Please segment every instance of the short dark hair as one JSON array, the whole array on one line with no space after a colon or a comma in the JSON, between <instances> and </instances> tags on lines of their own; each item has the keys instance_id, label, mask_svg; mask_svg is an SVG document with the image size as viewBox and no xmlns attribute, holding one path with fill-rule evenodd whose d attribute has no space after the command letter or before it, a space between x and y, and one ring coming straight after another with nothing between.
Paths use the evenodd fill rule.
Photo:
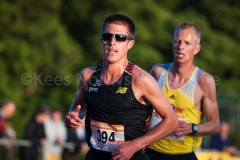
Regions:
<instances>
[{"instance_id":1,"label":"short dark hair","mask_svg":"<svg viewBox=\"0 0 240 160\"><path fill-rule=\"evenodd\" d=\"M136 30L135 25L132 19L125 15L121 14L113 14L111 15L106 18L105 19L102 24L101 29L101 31L102 35L105 29L108 24L117 24L126 25L128 28L128 35L131 39L135 39Z\"/></svg>"},{"instance_id":2,"label":"short dark hair","mask_svg":"<svg viewBox=\"0 0 240 160\"><path fill-rule=\"evenodd\" d=\"M49 112L48 111L48 109L46 105L41 104L37 106L36 107L34 111L33 110L32 119L34 119L37 115L41 114Z\"/></svg>"}]
</instances>

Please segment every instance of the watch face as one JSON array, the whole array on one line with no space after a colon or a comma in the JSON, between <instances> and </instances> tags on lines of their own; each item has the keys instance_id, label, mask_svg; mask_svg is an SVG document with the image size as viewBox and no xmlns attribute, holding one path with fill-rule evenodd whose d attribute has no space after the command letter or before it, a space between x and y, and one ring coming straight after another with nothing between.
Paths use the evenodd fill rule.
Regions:
<instances>
[{"instance_id":1,"label":"watch face","mask_svg":"<svg viewBox=\"0 0 240 160\"><path fill-rule=\"evenodd\" d=\"M196 125L194 125L193 128L194 131L198 131L198 126Z\"/></svg>"}]
</instances>

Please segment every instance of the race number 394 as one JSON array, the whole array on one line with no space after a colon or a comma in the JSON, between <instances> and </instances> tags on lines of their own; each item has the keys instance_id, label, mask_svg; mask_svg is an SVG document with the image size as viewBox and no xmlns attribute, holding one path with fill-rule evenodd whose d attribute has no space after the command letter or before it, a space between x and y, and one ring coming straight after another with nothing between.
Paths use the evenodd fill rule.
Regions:
<instances>
[{"instance_id":1,"label":"race number 394","mask_svg":"<svg viewBox=\"0 0 240 160\"><path fill-rule=\"evenodd\" d=\"M115 141L115 137L114 139L115 135L114 137L114 132L110 132L109 134L111 135L108 135L108 132L104 131L101 132L100 130L97 130L98 135L99 134L98 138L98 142L106 143L108 141Z\"/></svg>"},{"instance_id":2,"label":"race number 394","mask_svg":"<svg viewBox=\"0 0 240 160\"><path fill-rule=\"evenodd\" d=\"M118 149L118 146L114 145L111 145L107 142L112 141L124 141L124 126L122 125L117 125L109 124L104 122L94 121L96 120L91 120L91 124L90 124L92 132L92 135L90 139L90 142L93 148L98 149L104 151L111 152Z\"/></svg>"}]
</instances>

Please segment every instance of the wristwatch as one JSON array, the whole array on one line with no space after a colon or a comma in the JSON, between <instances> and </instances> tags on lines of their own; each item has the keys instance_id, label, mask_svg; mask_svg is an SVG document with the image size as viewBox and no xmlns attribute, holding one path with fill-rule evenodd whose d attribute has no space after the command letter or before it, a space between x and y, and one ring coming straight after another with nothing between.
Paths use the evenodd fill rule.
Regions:
<instances>
[{"instance_id":1,"label":"wristwatch","mask_svg":"<svg viewBox=\"0 0 240 160\"><path fill-rule=\"evenodd\" d=\"M194 134L198 132L198 125L196 124L192 124L192 134Z\"/></svg>"}]
</instances>

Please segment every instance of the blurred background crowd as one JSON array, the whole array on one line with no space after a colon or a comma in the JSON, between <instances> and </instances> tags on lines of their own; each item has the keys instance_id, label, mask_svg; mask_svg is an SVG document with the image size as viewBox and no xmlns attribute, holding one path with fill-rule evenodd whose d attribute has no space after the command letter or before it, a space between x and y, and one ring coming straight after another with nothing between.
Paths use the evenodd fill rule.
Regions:
<instances>
[{"instance_id":1,"label":"blurred background crowd","mask_svg":"<svg viewBox=\"0 0 240 160\"><path fill-rule=\"evenodd\" d=\"M37 105L29 120L26 124L23 131L23 136L21 139L17 139L15 130L12 126L9 120L14 114L16 109L15 103L11 100L6 100L2 102L0 110L0 160L12 160L17 158L17 157L21 160L75 160L84 159L84 156L89 149L86 140L85 127L83 125L76 129L65 128L63 120L63 114L61 109L58 105L50 109L44 105Z\"/></svg>"}]
</instances>

